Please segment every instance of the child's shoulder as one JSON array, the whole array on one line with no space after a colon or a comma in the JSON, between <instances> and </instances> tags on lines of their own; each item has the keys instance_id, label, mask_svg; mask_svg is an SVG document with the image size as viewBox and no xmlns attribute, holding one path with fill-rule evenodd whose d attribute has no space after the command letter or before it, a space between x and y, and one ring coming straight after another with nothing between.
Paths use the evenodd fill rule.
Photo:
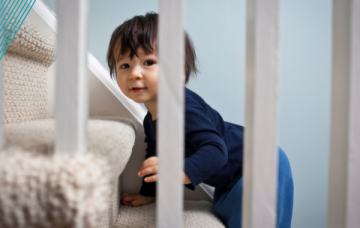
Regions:
<instances>
[{"instance_id":1,"label":"child's shoulder","mask_svg":"<svg viewBox=\"0 0 360 228\"><path fill-rule=\"evenodd\" d=\"M185 108L195 107L197 108L201 108L205 109L207 105L205 101L197 94L191 90L185 87Z\"/></svg>"}]
</instances>

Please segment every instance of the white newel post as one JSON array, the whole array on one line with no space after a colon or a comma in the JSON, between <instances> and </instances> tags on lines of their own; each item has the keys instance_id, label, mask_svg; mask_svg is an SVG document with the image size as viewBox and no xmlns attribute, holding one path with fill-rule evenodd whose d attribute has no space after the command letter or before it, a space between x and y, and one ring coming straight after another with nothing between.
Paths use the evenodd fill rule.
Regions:
<instances>
[{"instance_id":1,"label":"white newel post","mask_svg":"<svg viewBox=\"0 0 360 228\"><path fill-rule=\"evenodd\" d=\"M247 7L246 69L246 108L244 164L244 177L242 227L247 228L274 228L276 225L276 199L278 167L277 133L278 115L278 82L279 12L279 0L247 0Z\"/></svg>"},{"instance_id":2,"label":"white newel post","mask_svg":"<svg viewBox=\"0 0 360 228\"><path fill-rule=\"evenodd\" d=\"M57 2L58 19L57 54L56 89L56 137L55 150L57 154L62 154L83 153L86 149L86 145L88 109L88 91L86 70L87 62L87 28L88 0L62 0Z\"/></svg>"},{"instance_id":3,"label":"white newel post","mask_svg":"<svg viewBox=\"0 0 360 228\"><path fill-rule=\"evenodd\" d=\"M358 228L360 225L360 121L360 0L333 0L333 35L332 80L331 126L330 149L329 187L328 204L328 228Z\"/></svg>"},{"instance_id":4,"label":"white newel post","mask_svg":"<svg viewBox=\"0 0 360 228\"><path fill-rule=\"evenodd\" d=\"M157 184L157 227L164 228L179 228L183 227L183 219L182 215L183 207L183 179L184 135L184 88L182 80L184 73L184 50L183 11L183 0L159 0L159 65L160 63L159 71L160 75L158 85L158 113L157 130L159 165L159 178Z\"/></svg>"}]
</instances>

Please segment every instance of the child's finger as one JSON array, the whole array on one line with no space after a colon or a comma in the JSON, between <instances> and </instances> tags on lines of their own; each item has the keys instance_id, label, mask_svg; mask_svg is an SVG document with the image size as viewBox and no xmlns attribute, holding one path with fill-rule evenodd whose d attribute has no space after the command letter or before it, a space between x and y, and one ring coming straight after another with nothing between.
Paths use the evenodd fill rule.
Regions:
<instances>
[{"instance_id":1,"label":"child's finger","mask_svg":"<svg viewBox=\"0 0 360 228\"><path fill-rule=\"evenodd\" d=\"M120 197L120 201L123 205L124 203L124 198L130 194L128 193L122 193Z\"/></svg>"},{"instance_id":2,"label":"child's finger","mask_svg":"<svg viewBox=\"0 0 360 228\"><path fill-rule=\"evenodd\" d=\"M150 182L153 182L157 181L157 175L152 175L154 176L147 177L143 180L148 183Z\"/></svg>"},{"instance_id":3,"label":"child's finger","mask_svg":"<svg viewBox=\"0 0 360 228\"><path fill-rule=\"evenodd\" d=\"M120 202L121 204L126 205L128 201L126 201L124 197L121 197Z\"/></svg>"},{"instance_id":4,"label":"child's finger","mask_svg":"<svg viewBox=\"0 0 360 228\"><path fill-rule=\"evenodd\" d=\"M152 166L144 169L139 172L138 175L140 177L141 177L152 174L157 174L158 170L158 166L156 165L157 166Z\"/></svg>"},{"instance_id":5,"label":"child's finger","mask_svg":"<svg viewBox=\"0 0 360 228\"><path fill-rule=\"evenodd\" d=\"M127 205L128 201L126 201L122 198L120 201L121 204L123 205Z\"/></svg>"},{"instance_id":6,"label":"child's finger","mask_svg":"<svg viewBox=\"0 0 360 228\"><path fill-rule=\"evenodd\" d=\"M151 157L147 159L142 163L141 170L145 169L151 166L157 165L158 163L158 158L154 156L152 157Z\"/></svg>"}]
</instances>

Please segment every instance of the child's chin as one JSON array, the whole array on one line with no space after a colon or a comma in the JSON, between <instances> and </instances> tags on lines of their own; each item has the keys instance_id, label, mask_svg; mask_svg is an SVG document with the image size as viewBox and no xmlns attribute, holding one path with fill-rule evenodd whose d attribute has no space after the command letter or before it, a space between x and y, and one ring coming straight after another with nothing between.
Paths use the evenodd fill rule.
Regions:
<instances>
[{"instance_id":1,"label":"child's chin","mask_svg":"<svg viewBox=\"0 0 360 228\"><path fill-rule=\"evenodd\" d=\"M145 100L137 97L129 96L127 93L126 96L127 97L137 103L143 103L147 101L143 101Z\"/></svg>"},{"instance_id":2,"label":"child's chin","mask_svg":"<svg viewBox=\"0 0 360 228\"><path fill-rule=\"evenodd\" d=\"M134 102L139 103L144 103L147 101L143 99L132 99Z\"/></svg>"}]
</instances>

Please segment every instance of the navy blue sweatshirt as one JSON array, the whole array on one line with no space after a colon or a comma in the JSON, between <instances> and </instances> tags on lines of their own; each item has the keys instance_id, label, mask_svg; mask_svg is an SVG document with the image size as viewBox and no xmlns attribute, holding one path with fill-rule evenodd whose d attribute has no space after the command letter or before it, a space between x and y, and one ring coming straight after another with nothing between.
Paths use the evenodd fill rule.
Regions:
<instances>
[{"instance_id":1,"label":"navy blue sweatshirt","mask_svg":"<svg viewBox=\"0 0 360 228\"><path fill-rule=\"evenodd\" d=\"M192 184L184 185L190 189L195 190L196 186L202 182L210 185L214 187L224 187L229 184L232 180L242 174L243 154L243 139L244 131L243 127L235 124L224 121L220 114L212 108L198 95L185 87L185 153L184 170ZM152 121L151 114L148 112L144 119L143 123L145 134L145 141L147 144L146 155L145 159L156 155L156 120ZM149 183L143 182L140 195L156 197L156 182Z\"/></svg>"}]
</instances>

